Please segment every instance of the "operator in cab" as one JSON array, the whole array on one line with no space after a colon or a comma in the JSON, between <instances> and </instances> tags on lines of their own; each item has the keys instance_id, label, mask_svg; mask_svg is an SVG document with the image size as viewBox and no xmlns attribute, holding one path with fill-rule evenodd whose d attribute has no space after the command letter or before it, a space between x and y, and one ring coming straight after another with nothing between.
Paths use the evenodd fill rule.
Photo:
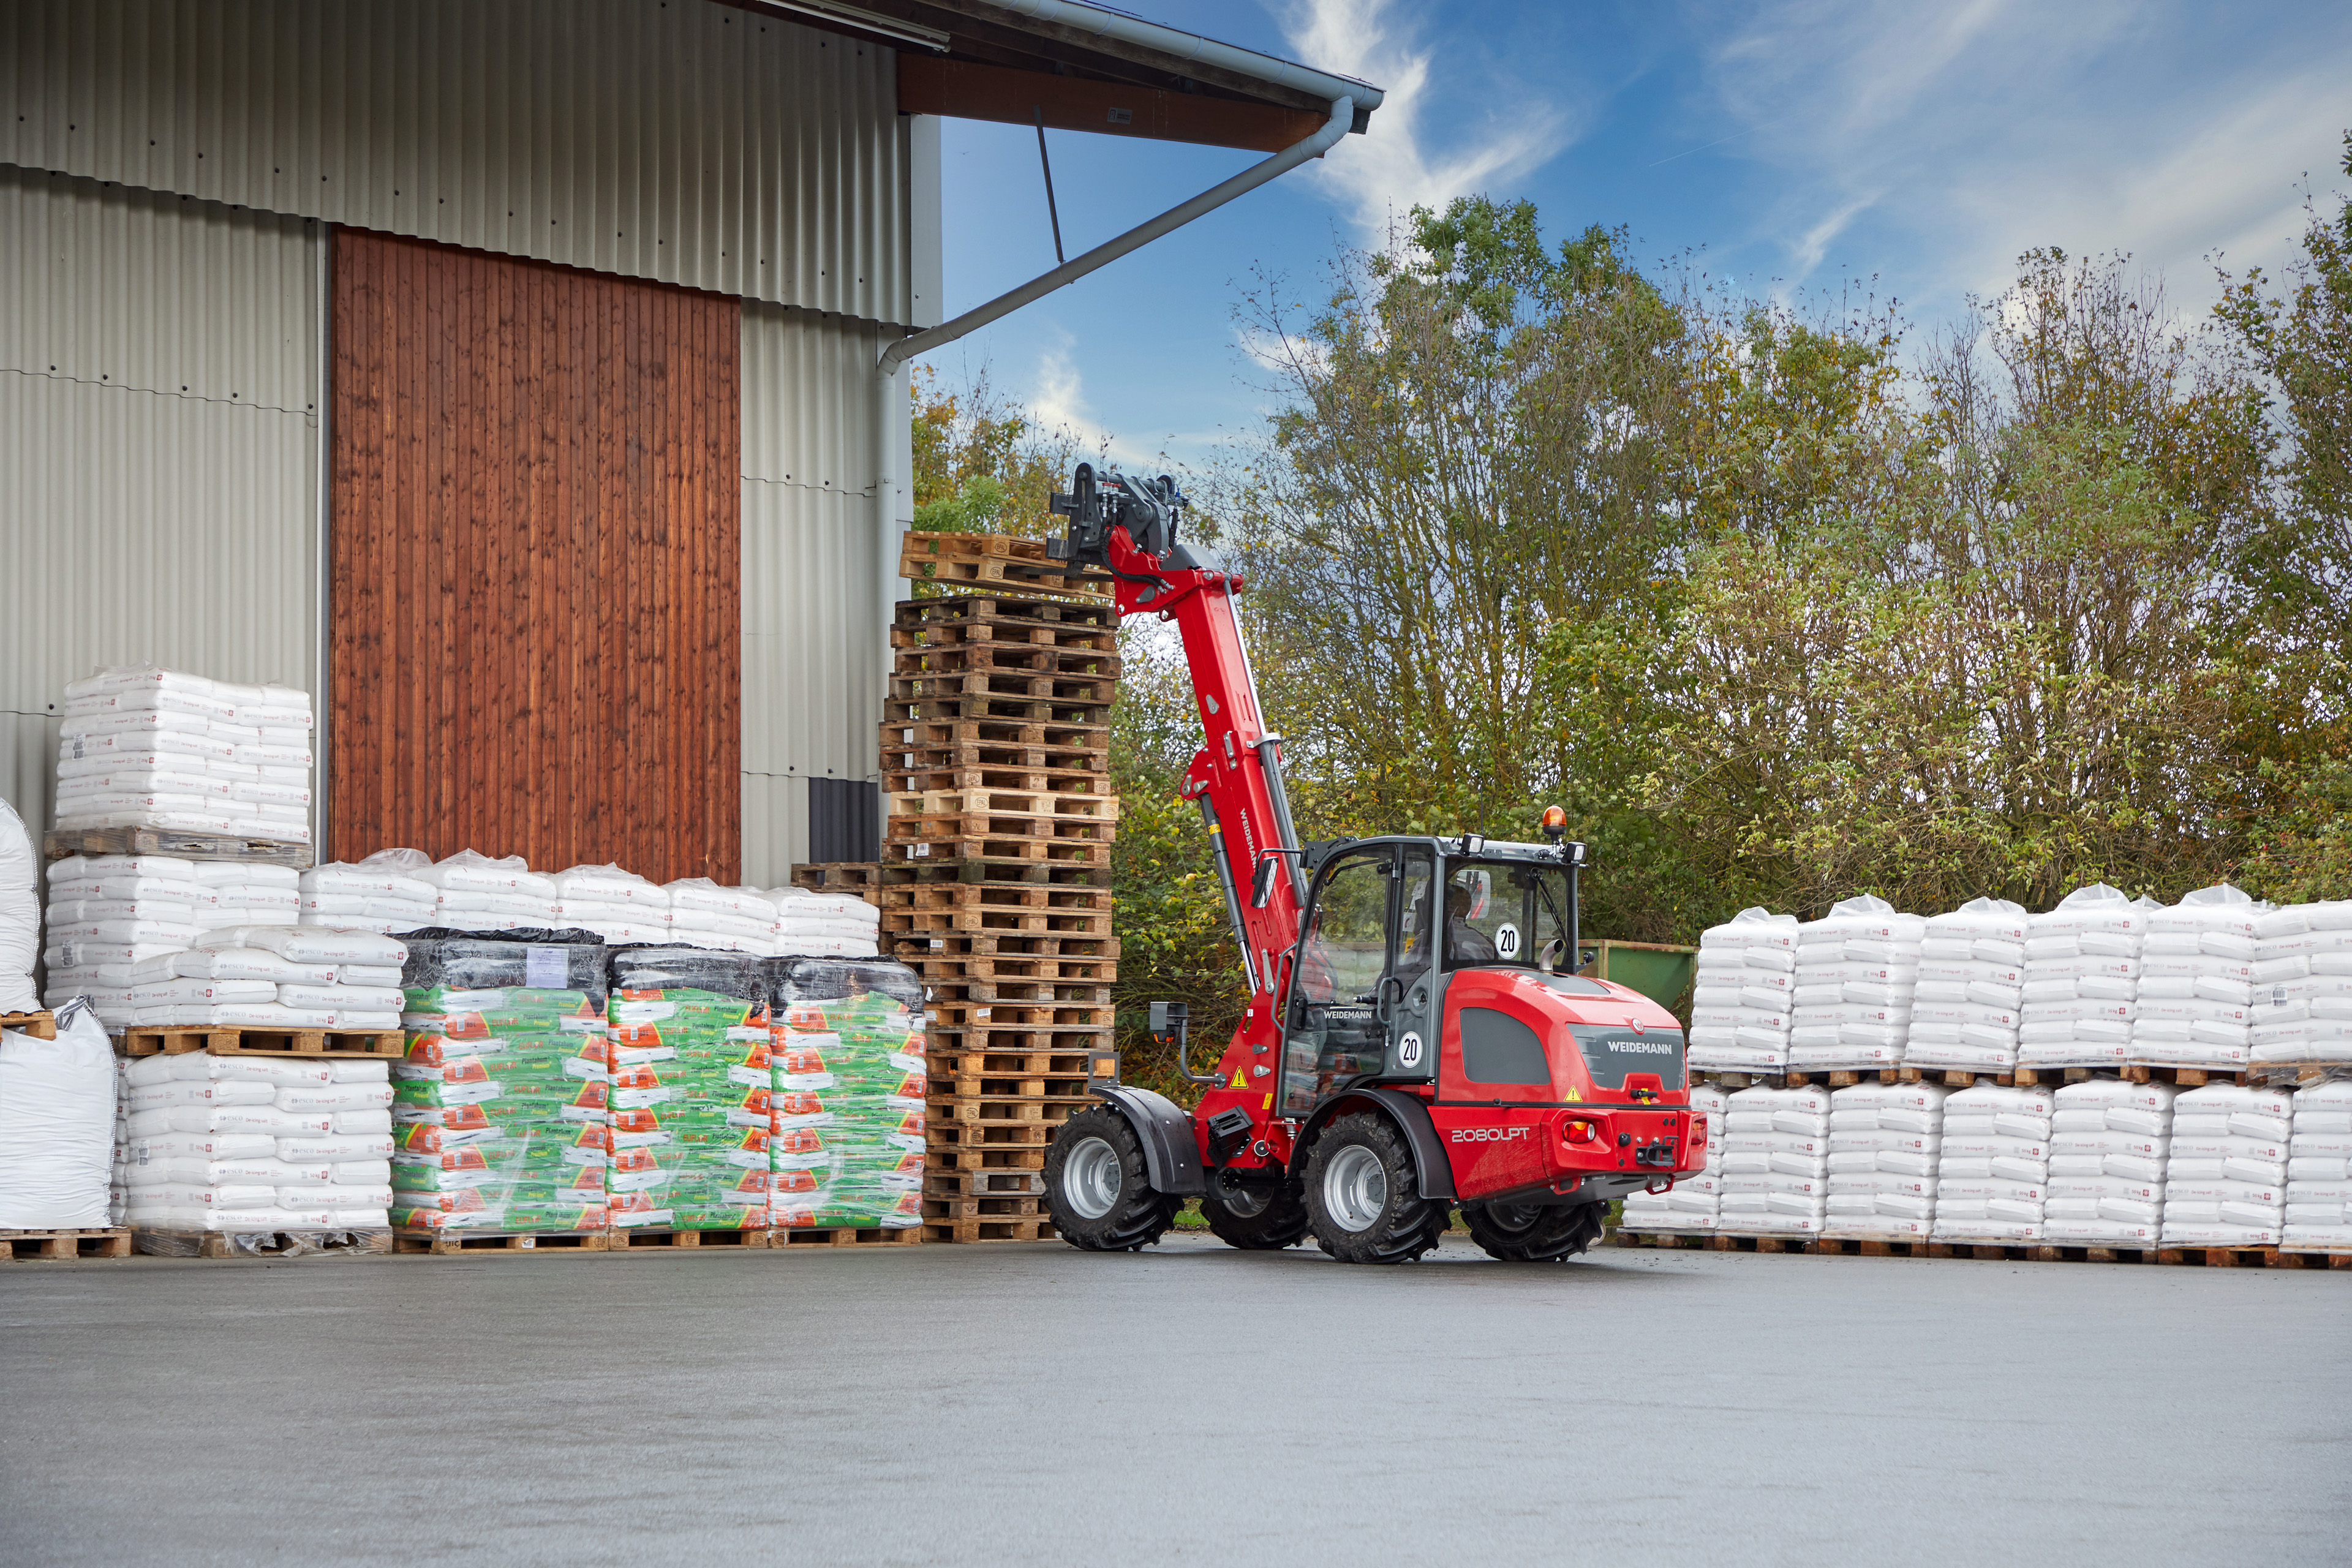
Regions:
<instances>
[{"instance_id":1,"label":"operator in cab","mask_svg":"<svg viewBox=\"0 0 2352 1568\"><path fill-rule=\"evenodd\" d=\"M1496 951L1487 937L1469 922L1474 900L1471 888L1456 885L1448 889L1446 910L1446 934L1449 963L1454 965L1497 963Z\"/></svg>"}]
</instances>

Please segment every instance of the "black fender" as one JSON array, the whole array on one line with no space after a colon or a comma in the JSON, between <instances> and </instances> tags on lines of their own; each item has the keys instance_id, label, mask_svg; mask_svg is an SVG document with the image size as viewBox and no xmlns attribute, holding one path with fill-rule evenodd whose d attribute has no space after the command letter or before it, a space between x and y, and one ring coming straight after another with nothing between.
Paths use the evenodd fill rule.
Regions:
<instances>
[{"instance_id":1,"label":"black fender","mask_svg":"<svg viewBox=\"0 0 2352 1568\"><path fill-rule=\"evenodd\" d=\"M1323 1127L1351 1100L1370 1100L1385 1111L1402 1130L1415 1158L1420 1198L1454 1200L1456 1195L1444 1144L1423 1100L1397 1089L1376 1087L1346 1090L1333 1097L1311 1114L1294 1144L1292 1174L1303 1178L1307 1153Z\"/></svg>"},{"instance_id":2,"label":"black fender","mask_svg":"<svg viewBox=\"0 0 2352 1568\"><path fill-rule=\"evenodd\" d=\"M1206 1187L1191 1117L1178 1106L1155 1091L1130 1086L1097 1084L1092 1089L1123 1115L1138 1134L1147 1163L1147 1177L1152 1188L1165 1195L1183 1197L1204 1195Z\"/></svg>"}]
</instances>

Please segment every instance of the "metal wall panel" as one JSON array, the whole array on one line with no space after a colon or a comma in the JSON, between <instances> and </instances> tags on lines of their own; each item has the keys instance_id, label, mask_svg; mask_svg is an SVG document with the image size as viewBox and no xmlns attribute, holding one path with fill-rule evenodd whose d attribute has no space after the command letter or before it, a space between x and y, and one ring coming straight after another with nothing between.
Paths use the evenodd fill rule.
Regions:
<instances>
[{"instance_id":1,"label":"metal wall panel","mask_svg":"<svg viewBox=\"0 0 2352 1568\"><path fill-rule=\"evenodd\" d=\"M793 863L808 858L807 781L811 776L878 780L878 725L887 656L886 631L874 621L883 590L874 488L874 365L880 345L874 325L746 301L743 323L743 850L745 880L764 887L783 884Z\"/></svg>"},{"instance_id":2,"label":"metal wall panel","mask_svg":"<svg viewBox=\"0 0 2352 1568\"><path fill-rule=\"evenodd\" d=\"M308 690L316 685L319 266L315 223L0 166L0 786L37 834L50 823L60 687L98 666L151 661L237 681L276 681Z\"/></svg>"},{"instance_id":3,"label":"metal wall panel","mask_svg":"<svg viewBox=\"0 0 2352 1568\"><path fill-rule=\"evenodd\" d=\"M937 321L939 301L914 299L908 122L897 113L894 50L699 0L18 0L0 8L0 161L879 321Z\"/></svg>"}]
</instances>

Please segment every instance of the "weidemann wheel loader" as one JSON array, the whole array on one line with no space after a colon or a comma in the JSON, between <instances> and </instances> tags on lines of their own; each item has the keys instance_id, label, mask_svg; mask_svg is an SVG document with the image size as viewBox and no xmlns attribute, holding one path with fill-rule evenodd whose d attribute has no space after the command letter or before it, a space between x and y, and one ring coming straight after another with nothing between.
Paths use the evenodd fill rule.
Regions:
<instances>
[{"instance_id":1,"label":"weidemann wheel loader","mask_svg":"<svg viewBox=\"0 0 2352 1568\"><path fill-rule=\"evenodd\" d=\"M1063 1237L1085 1250L1137 1249L1158 1241L1185 1201L1196 1197L1213 1233L1239 1248L1286 1248L1311 1234L1327 1253L1347 1263L1408 1262L1436 1246L1456 1205L1475 1239L1495 1258L1538 1263L1573 1257L1600 1237L1606 1199L1697 1171L1705 1163L1706 1118L1688 1110L1682 1029L1670 1013L1635 991L1574 974L1582 845L1565 840L1565 813L1545 811L1541 843L1397 836L1299 844L1284 792L1280 737L1266 731L1232 599L1242 584L1200 564L1176 536L1184 500L1171 479L1097 475L1084 464L1053 506L1070 522L1050 549L1070 576L1110 581L1121 615L1157 614L1178 628L1206 738L1181 788L1200 806L1243 953L1252 1000L1213 1073L1193 1075L1183 1053L1185 1004L1154 1004L1154 1026L1177 1043L1180 1069L1204 1091L1192 1114L1148 1089L1097 1083L1100 1103L1071 1116L1047 1152L1045 1173L1051 1219Z\"/></svg>"}]
</instances>

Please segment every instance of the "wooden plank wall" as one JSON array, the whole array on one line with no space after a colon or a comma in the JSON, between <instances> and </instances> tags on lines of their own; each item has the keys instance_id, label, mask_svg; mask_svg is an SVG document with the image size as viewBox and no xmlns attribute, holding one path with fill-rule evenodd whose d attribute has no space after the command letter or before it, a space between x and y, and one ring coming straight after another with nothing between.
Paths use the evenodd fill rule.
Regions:
<instances>
[{"instance_id":1,"label":"wooden plank wall","mask_svg":"<svg viewBox=\"0 0 2352 1568\"><path fill-rule=\"evenodd\" d=\"M740 866L740 302L729 298L346 229L333 236L329 853L350 861L385 847L524 856L535 870L610 861L658 881L699 875L732 884Z\"/></svg>"}]
</instances>

